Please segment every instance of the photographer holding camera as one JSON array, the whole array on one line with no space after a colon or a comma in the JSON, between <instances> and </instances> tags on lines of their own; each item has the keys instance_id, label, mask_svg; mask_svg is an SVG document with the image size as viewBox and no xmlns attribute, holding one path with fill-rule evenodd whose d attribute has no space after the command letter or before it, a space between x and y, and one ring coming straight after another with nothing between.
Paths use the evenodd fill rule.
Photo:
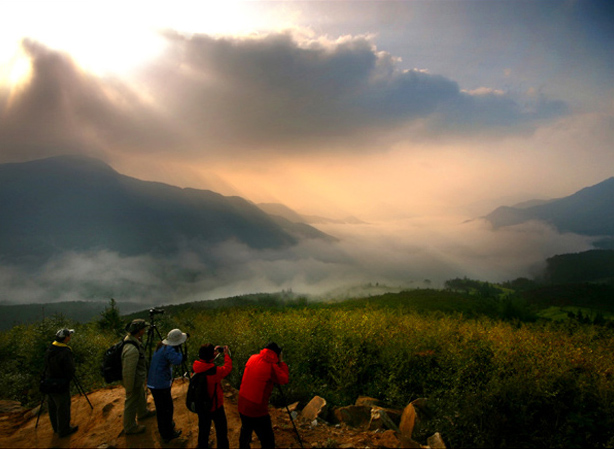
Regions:
<instances>
[{"instance_id":1,"label":"photographer holding camera","mask_svg":"<svg viewBox=\"0 0 614 449\"><path fill-rule=\"evenodd\" d=\"M271 420L268 409L269 400L275 384L280 385L289 383L289 369L282 357L282 348L274 342L269 342L259 353L251 356L246 364L239 393L238 408L242 425L240 433L239 448L249 448L253 432L255 432L263 448L275 448L275 440Z\"/></svg>"},{"instance_id":2,"label":"photographer holding camera","mask_svg":"<svg viewBox=\"0 0 614 449\"><path fill-rule=\"evenodd\" d=\"M220 384L222 379L229 375L233 367L228 346L214 346L211 344L203 344L199 350L199 359L194 362L193 369L195 376L200 373L206 376L208 392L208 396L213 399L211 409L198 412L199 424L198 446L200 449L208 448L209 438L211 427L212 419L216 428L217 447L223 449L227 449L229 445L227 420L224 408L223 400L224 400L223 390ZM224 364L221 366L215 366L214 361L221 353L224 357Z\"/></svg>"},{"instance_id":3,"label":"photographer holding camera","mask_svg":"<svg viewBox=\"0 0 614 449\"><path fill-rule=\"evenodd\" d=\"M171 440L180 436L182 432L175 429L173 420L174 408L171 392L171 388L173 380L172 375L172 369L173 365L179 365L185 361L183 352L181 350L181 345L187 341L188 334L184 333L179 329L173 329L168 334L167 338L159 342L151 360L147 381L147 385L151 392L153 397L157 413L157 419L158 429L161 436L165 443L171 442Z\"/></svg>"}]
</instances>

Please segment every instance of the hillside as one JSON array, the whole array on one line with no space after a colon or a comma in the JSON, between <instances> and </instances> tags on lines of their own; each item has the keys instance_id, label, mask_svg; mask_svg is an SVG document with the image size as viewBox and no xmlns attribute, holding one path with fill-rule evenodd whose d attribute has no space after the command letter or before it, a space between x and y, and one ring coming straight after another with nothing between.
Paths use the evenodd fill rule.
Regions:
<instances>
[{"instance_id":1,"label":"hillside","mask_svg":"<svg viewBox=\"0 0 614 449\"><path fill-rule=\"evenodd\" d=\"M583 189L567 197L525 207L528 203L515 207L502 206L484 217L496 228L519 224L531 220L539 220L548 223L561 232L571 232L584 235L597 236L614 236L614 176L598 184Z\"/></svg>"},{"instance_id":2,"label":"hillside","mask_svg":"<svg viewBox=\"0 0 614 449\"><path fill-rule=\"evenodd\" d=\"M198 431L198 416L186 410L185 399L188 383L186 379L177 378L171 390L175 409L174 420L177 428L182 430L182 435L169 443L164 443L159 436L155 417L141 421L148 429L141 435L126 436L122 429L124 390L120 385L90 392L86 397L74 394L71 405L72 423L79 426L79 430L69 437L61 439L53 433L46 410L42 412L37 424L39 408L27 409L6 401L0 401L0 447L38 448L122 448L197 447ZM330 447L363 448L374 447L388 448L397 447L430 447L414 443L401 445L402 436L398 432L381 426L368 430L349 426L345 424L330 425L320 419L309 419L296 409L296 404L286 404L290 407L270 408L277 447L288 448L311 447L317 448ZM237 408L237 391L226 383L224 387L225 402L224 406L228 422L228 436L231 447L238 447L241 423ZM441 439L435 436L430 438L431 443L442 443ZM258 440L254 439L251 447L261 447ZM148 407L155 408L150 394ZM445 448L442 444L435 444L431 447ZM211 439L216 434L213 425ZM296 432L302 440L300 444ZM289 412L293 414L292 423ZM88 399L93 408L88 405Z\"/></svg>"},{"instance_id":3,"label":"hillside","mask_svg":"<svg viewBox=\"0 0 614 449\"><path fill-rule=\"evenodd\" d=\"M293 245L303 238L329 238L325 234L304 224L299 225L274 219L253 204L240 197L226 197L211 191L180 188L160 183L143 181L120 174L99 160L74 156L63 156L28 162L0 165L0 255L6 261L43 259L64 251L111 250L123 255L134 255L147 253L168 254L195 242L210 244L231 240L243 243L252 248L281 248Z\"/></svg>"}]
</instances>

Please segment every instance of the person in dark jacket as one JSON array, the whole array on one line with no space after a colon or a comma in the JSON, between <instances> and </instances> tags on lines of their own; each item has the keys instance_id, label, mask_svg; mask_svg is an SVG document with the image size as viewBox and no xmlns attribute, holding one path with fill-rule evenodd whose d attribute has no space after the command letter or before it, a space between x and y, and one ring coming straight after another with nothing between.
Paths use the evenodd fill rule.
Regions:
<instances>
[{"instance_id":1,"label":"person in dark jacket","mask_svg":"<svg viewBox=\"0 0 614 449\"><path fill-rule=\"evenodd\" d=\"M255 431L262 447L271 448L275 447L274 435L271 420L268 409L268 403L275 383L281 385L289 383L289 372L287 364L283 362L281 354L283 349L275 343L271 342L257 354L251 356L247 361L239 392L238 407L242 425L240 433L239 448L249 448L253 432Z\"/></svg>"},{"instance_id":2,"label":"person in dark jacket","mask_svg":"<svg viewBox=\"0 0 614 449\"><path fill-rule=\"evenodd\" d=\"M180 365L183 361L183 355L180 349L182 344L187 340L187 334L178 329L173 329L168 334L167 338L159 343L152 357L150 364L147 381L147 385L151 392L153 397L157 413L157 422L159 432L166 444L181 435L182 431L175 429L173 420L174 408L171 392L171 388L173 380L172 373L172 365Z\"/></svg>"},{"instance_id":3,"label":"person in dark jacket","mask_svg":"<svg viewBox=\"0 0 614 449\"><path fill-rule=\"evenodd\" d=\"M213 420L216 431L217 447L221 449L227 449L229 445L227 420L224 408L224 397L222 388L220 384L222 379L229 375L232 369L232 362L228 346L223 347L219 346L214 347L211 343L200 346L199 353L199 360L194 361L193 368L194 373L201 373L210 372L215 366L215 373L207 374L208 390L209 397L213 398L212 408L198 413L199 423L198 448L203 449L208 448L209 437L211 429L211 421ZM222 352L224 356L224 363L221 367L215 365L216 352Z\"/></svg>"},{"instance_id":4,"label":"person in dark jacket","mask_svg":"<svg viewBox=\"0 0 614 449\"><path fill-rule=\"evenodd\" d=\"M146 431L146 426L136 423L137 415L139 422L156 415L156 411L148 409L146 395L146 379L148 370L144 347L142 343L142 339L149 325L144 319L134 319L127 327L128 334L123 340L128 343L124 344L122 351L122 383L125 389L126 395L124 405L124 412L123 421L124 431L126 435L140 434Z\"/></svg>"},{"instance_id":5,"label":"person in dark jacket","mask_svg":"<svg viewBox=\"0 0 614 449\"><path fill-rule=\"evenodd\" d=\"M61 380L62 386L58 392L48 393L48 399L49 415L53 431L61 437L65 437L77 431L79 427L70 425L71 417L71 406L70 383L75 374L75 365L72 350L68 345L74 332L74 329L61 329L56 332L55 340L48 348L45 355L45 375L46 379L50 379Z\"/></svg>"}]
</instances>

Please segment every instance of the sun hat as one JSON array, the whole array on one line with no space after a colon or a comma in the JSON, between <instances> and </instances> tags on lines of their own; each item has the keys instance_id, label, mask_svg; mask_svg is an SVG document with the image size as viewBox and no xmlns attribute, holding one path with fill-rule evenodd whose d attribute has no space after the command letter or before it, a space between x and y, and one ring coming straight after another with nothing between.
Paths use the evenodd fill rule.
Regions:
<instances>
[{"instance_id":1,"label":"sun hat","mask_svg":"<svg viewBox=\"0 0 614 449\"><path fill-rule=\"evenodd\" d=\"M133 334L149 326L149 325L150 324L143 319L134 319L126 328L127 332Z\"/></svg>"},{"instance_id":2,"label":"sun hat","mask_svg":"<svg viewBox=\"0 0 614 449\"><path fill-rule=\"evenodd\" d=\"M161 342L164 344L171 346L176 346L180 345L186 341L187 337L187 333L182 333L180 329L172 329L168 334L167 338Z\"/></svg>"},{"instance_id":3,"label":"sun hat","mask_svg":"<svg viewBox=\"0 0 614 449\"><path fill-rule=\"evenodd\" d=\"M71 335L74 333L74 329L63 328L63 329L58 330L56 333L56 339L62 340Z\"/></svg>"}]
</instances>

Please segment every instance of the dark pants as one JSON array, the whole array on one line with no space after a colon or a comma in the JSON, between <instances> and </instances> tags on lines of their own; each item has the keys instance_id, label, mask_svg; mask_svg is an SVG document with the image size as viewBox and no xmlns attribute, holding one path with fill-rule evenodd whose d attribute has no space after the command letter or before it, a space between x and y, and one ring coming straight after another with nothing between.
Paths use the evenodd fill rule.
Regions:
<instances>
[{"instance_id":1,"label":"dark pants","mask_svg":"<svg viewBox=\"0 0 614 449\"><path fill-rule=\"evenodd\" d=\"M71 418L71 397L70 392L68 389L66 392L60 393L52 393L48 394L49 417L54 431L61 436L68 434Z\"/></svg>"},{"instance_id":2,"label":"dark pants","mask_svg":"<svg viewBox=\"0 0 614 449\"><path fill-rule=\"evenodd\" d=\"M161 436L164 439L173 437L174 427L173 419L174 407L171 392L171 388L160 389L156 389L150 388L155 404L158 429Z\"/></svg>"},{"instance_id":3,"label":"dark pants","mask_svg":"<svg viewBox=\"0 0 614 449\"><path fill-rule=\"evenodd\" d=\"M253 432L255 432L261 444L261 448L274 448L275 444L274 435L270 415L266 415L261 417L250 417L240 414L241 421L242 425L240 433L239 446L242 449L249 449Z\"/></svg>"},{"instance_id":4,"label":"dark pants","mask_svg":"<svg viewBox=\"0 0 614 449\"><path fill-rule=\"evenodd\" d=\"M223 405L213 412L205 413L198 413L199 422L198 448L203 449L208 448L208 444L211 427L211 422L213 419L216 431L217 448L222 449L228 449L229 447L227 419Z\"/></svg>"}]
</instances>

